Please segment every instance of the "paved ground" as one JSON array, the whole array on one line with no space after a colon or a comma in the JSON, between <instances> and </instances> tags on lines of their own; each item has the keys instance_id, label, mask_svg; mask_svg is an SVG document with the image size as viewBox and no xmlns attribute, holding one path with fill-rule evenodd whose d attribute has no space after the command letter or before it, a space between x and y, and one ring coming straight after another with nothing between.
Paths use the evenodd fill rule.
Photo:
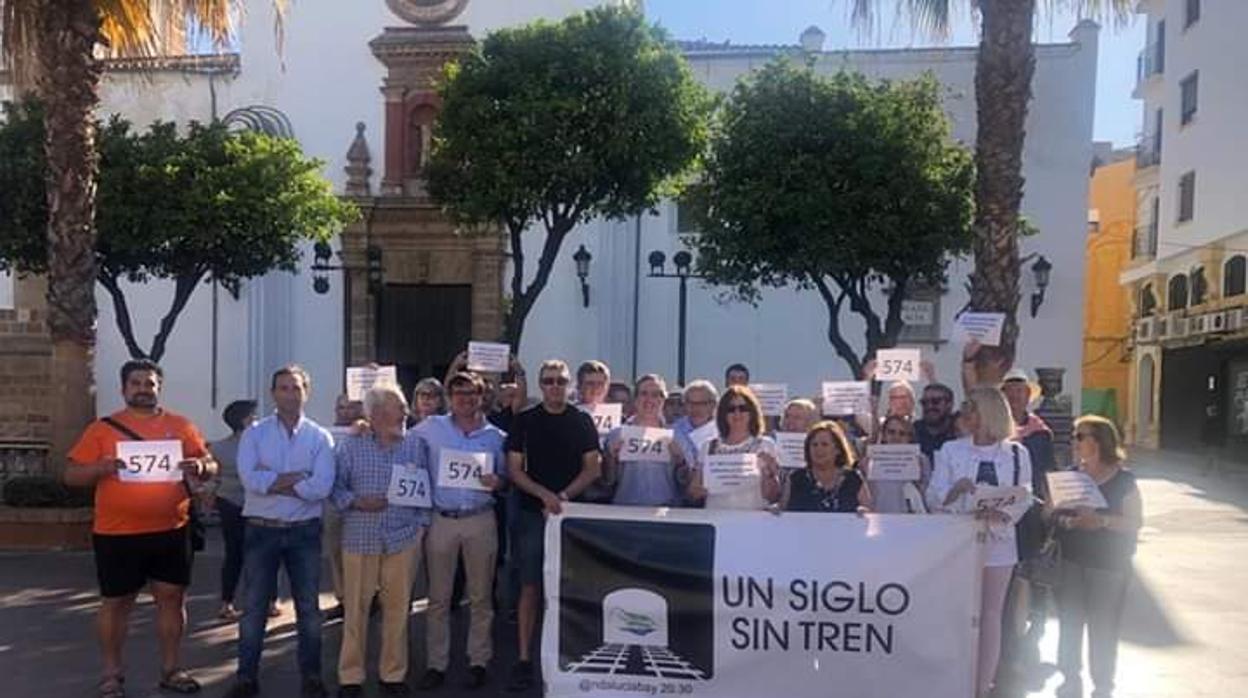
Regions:
<instances>
[{"instance_id":1,"label":"paved ground","mask_svg":"<svg viewBox=\"0 0 1248 698\"><path fill-rule=\"evenodd\" d=\"M1248 595L1238 586L1248 580L1248 466L1225 466L1212 474L1196 459L1175 454L1140 452L1133 458L1143 491L1147 519L1136 561L1137 577L1129 596L1118 671L1120 698L1226 698L1248 694ZM16 698L51 698L90 697L98 667L92 621L96 606L93 567L89 554L0 554L0 696ZM236 627L215 620L219 549L214 530L210 549L198 561L190 606L191 625L185 660L207 687L204 695L216 697L227 687L234 665ZM272 623L262 679L266 696L295 696L293 613L286 603L283 617ZM136 613L128 650L130 696L155 696L155 650L150 603L145 602ZM503 671L512 661L505 649L513 646L514 627L501 618L496 629L502 651L489 687L476 695L498 695ZM413 677L423 670L423 613L416 611L412 628ZM336 622L328 627L325 640L325 676L333 679L340 631ZM1045 660L1056 657L1057 625L1051 622L1042 645ZM1031 696L1050 697L1060 678L1054 675ZM457 617L455 647L462 647L463 617ZM470 695L453 687L437 692L443 696ZM452 666L452 684L457 684L462 667Z\"/></svg>"}]
</instances>

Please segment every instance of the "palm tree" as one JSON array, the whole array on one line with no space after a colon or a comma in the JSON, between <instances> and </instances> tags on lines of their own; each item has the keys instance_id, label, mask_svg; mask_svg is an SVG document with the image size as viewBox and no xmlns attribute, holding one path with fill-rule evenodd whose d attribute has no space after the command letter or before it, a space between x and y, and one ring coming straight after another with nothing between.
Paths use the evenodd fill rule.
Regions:
<instances>
[{"instance_id":1,"label":"palm tree","mask_svg":"<svg viewBox=\"0 0 1248 698\"><path fill-rule=\"evenodd\" d=\"M1024 182L1021 169L1027 111L1035 65L1033 32L1038 0L968 0L972 11L979 15L981 36L975 74L977 129L975 156L977 168L974 255L975 265L970 280L970 309L1007 314L1000 348L981 350L977 365L979 382L998 383L1012 363L1018 335L1016 311L1020 299L1018 233ZM878 4L895 5L916 27L939 37L947 36L955 0L852 0L851 18L862 29L874 26ZM1125 22L1136 0L1046 0L1047 10L1065 6L1084 16Z\"/></svg>"},{"instance_id":2,"label":"palm tree","mask_svg":"<svg viewBox=\"0 0 1248 698\"><path fill-rule=\"evenodd\" d=\"M45 104L48 214L48 321L53 351L50 374L51 432L54 461L67 451L74 436L94 415L93 359L97 314L94 292L96 273L94 214L97 165L93 113L98 104L103 55L145 56L160 53L175 33L181 37L184 27L193 26L220 48L228 45L233 35L233 23L243 10L244 0L0 0L0 58L10 67L18 92L34 91ZM286 0L274 0L281 18Z\"/></svg>"}]
</instances>

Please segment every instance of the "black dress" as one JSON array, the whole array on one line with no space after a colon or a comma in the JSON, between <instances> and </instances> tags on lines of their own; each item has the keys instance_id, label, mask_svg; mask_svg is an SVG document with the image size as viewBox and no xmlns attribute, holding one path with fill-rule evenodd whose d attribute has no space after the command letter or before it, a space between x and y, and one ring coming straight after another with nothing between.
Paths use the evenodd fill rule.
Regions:
<instances>
[{"instance_id":1,"label":"black dress","mask_svg":"<svg viewBox=\"0 0 1248 698\"><path fill-rule=\"evenodd\" d=\"M865 483L857 469L844 469L842 477L836 487L830 490L822 489L809 468L795 471L791 476L789 500L786 510L797 512L855 513L859 505L859 492Z\"/></svg>"}]
</instances>

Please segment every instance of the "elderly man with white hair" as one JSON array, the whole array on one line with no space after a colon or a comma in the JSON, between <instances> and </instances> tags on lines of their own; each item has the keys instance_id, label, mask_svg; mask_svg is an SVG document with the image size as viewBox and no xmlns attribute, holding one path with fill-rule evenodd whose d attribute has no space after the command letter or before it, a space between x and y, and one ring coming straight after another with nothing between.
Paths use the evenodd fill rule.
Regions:
<instances>
[{"instance_id":1,"label":"elderly man with white hair","mask_svg":"<svg viewBox=\"0 0 1248 698\"><path fill-rule=\"evenodd\" d=\"M430 518L430 486L428 468L419 440L406 437L407 403L400 388L382 384L365 393L364 406L370 432L345 438L337 451L337 474L332 497L334 505L343 512L344 625L339 664L339 696L346 698L363 695L370 604L375 592L380 602L382 622L379 668L380 689L383 695L406 695L408 660L408 616L413 578Z\"/></svg>"}]
</instances>

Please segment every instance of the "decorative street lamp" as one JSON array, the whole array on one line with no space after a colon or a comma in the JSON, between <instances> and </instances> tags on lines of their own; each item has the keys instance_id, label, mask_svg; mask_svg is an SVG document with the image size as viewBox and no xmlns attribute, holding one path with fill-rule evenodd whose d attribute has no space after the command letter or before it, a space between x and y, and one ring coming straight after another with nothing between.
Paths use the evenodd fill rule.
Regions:
<instances>
[{"instance_id":1,"label":"decorative street lamp","mask_svg":"<svg viewBox=\"0 0 1248 698\"><path fill-rule=\"evenodd\" d=\"M683 387L685 382L687 335L687 283L690 278L700 279L705 277L692 272L693 255L686 250L679 251L672 257L676 273L669 273L665 271L666 256L662 251L654 250L647 255L650 268L649 276L653 278L676 278L679 282L678 358L678 384Z\"/></svg>"},{"instance_id":2,"label":"decorative street lamp","mask_svg":"<svg viewBox=\"0 0 1248 698\"><path fill-rule=\"evenodd\" d=\"M582 243L578 248L572 257L575 264L576 274L580 281L583 300L583 307L588 308L590 300L590 289L587 280L589 273L589 267L592 260L592 256Z\"/></svg>"},{"instance_id":3,"label":"decorative street lamp","mask_svg":"<svg viewBox=\"0 0 1248 698\"><path fill-rule=\"evenodd\" d=\"M1035 285L1037 290L1030 296L1030 301L1031 317L1036 317L1039 309L1045 299L1045 292L1050 282L1050 274L1053 266L1043 255L1039 255L1035 262L1031 265L1031 270L1034 276Z\"/></svg>"}]
</instances>

